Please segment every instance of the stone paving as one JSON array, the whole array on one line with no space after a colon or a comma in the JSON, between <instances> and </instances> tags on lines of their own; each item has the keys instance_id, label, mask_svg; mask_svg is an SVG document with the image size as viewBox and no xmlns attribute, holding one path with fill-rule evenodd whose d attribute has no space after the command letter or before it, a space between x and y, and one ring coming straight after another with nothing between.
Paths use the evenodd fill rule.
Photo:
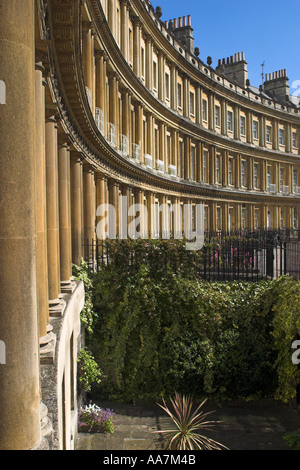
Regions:
<instances>
[{"instance_id":1,"label":"stone paving","mask_svg":"<svg viewBox=\"0 0 300 470\"><path fill-rule=\"evenodd\" d=\"M215 426L215 431L206 434L226 446L231 450L289 450L283 438L284 434L300 429L300 412L298 408L280 404L273 401L263 401L254 403L238 403L220 406L216 404L205 404L204 410L215 412L209 418L222 422ZM159 450L159 440L160 434L154 434L153 431L164 429L171 424L167 416L157 405L152 406L128 405L102 402L99 406L112 409L116 414L117 423L114 434L94 434L78 433L76 445L76 450L128 450L132 451L147 450Z\"/></svg>"}]
</instances>

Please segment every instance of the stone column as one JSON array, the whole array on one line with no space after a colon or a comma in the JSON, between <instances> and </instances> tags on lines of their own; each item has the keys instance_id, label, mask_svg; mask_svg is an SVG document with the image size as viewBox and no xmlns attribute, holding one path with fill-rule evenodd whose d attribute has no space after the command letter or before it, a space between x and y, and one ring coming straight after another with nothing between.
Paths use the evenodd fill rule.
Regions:
<instances>
[{"instance_id":1,"label":"stone column","mask_svg":"<svg viewBox=\"0 0 300 470\"><path fill-rule=\"evenodd\" d=\"M209 125L209 129L214 130L215 130L215 97L214 93L210 92L208 98L208 115Z\"/></svg>"},{"instance_id":2,"label":"stone column","mask_svg":"<svg viewBox=\"0 0 300 470\"><path fill-rule=\"evenodd\" d=\"M58 195L58 154L57 131L57 124L54 116L50 116L46 121L46 186L47 208L47 234L48 256L48 270L49 300L52 301L57 301L60 291L60 258L59 235L59 218Z\"/></svg>"},{"instance_id":3,"label":"stone column","mask_svg":"<svg viewBox=\"0 0 300 470\"><path fill-rule=\"evenodd\" d=\"M119 232L119 184L114 180L110 180L108 185L109 189L109 204L110 204L114 207L115 211L115 218L114 220L109 218L109 238L118 238Z\"/></svg>"},{"instance_id":4,"label":"stone column","mask_svg":"<svg viewBox=\"0 0 300 470\"><path fill-rule=\"evenodd\" d=\"M114 142L116 146L118 142L117 116L118 114L118 82L117 84L118 77L116 72L114 72L110 74L109 79L109 121L114 127L115 137L115 141Z\"/></svg>"},{"instance_id":5,"label":"stone column","mask_svg":"<svg viewBox=\"0 0 300 470\"><path fill-rule=\"evenodd\" d=\"M96 106L102 110L103 114L103 132L106 137L107 121L106 117L107 115L107 105L106 100L107 102L106 85L106 69L107 59L106 55L104 51L95 51L95 83L96 81L95 90L95 102Z\"/></svg>"},{"instance_id":6,"label":"stone column","mask_svg":"<svg viewBox=\"0 0 300 470\"><path fill-rule=\"evenodd\" d=\"M35 125L36 147L35 172L36 212L36 246L37 268L38 315L39 321L39 336L44 337L47 333L47 326L49 318L48 285L47 237L46 195L46 173L45 140L45 83L43 77L44 69L41 62L36 63L35 78Z\"/></svg>"},{"instance_id":7,"label":"stone column","mask_svg":"<svg viewBox=\"0 0 300 470\"><path fill-rule=\"evenodd\" d=\"M128 16L128 0L120 0L121 16L121 50L125 59L128 60L128 47L129 37Z\"/></svg>"},{"instance_id":8,"label":"stone column","mask_svg":"<svg viewBox=\"0 0 300 470\"><path fill-rule=\"evenodd\" d=\"M0 163L2 178L0 189L0 205L1 209L0 230L0 340L4 342L6 351L5 364L0 364L0 450L29 450L38 444L40 439L40 401L36 277L36 235L35 194L35 156L36 148L35 125L35 110L34 31L34 2L30 0L1 2L0 29L1 33L0 44L1 79L5 85L5 94L2 98L0 128Z\"/></svg>"},{"instance_id":9,"label":"stone column","mask_svg":"<svg viewBox=\"0 0 300 470\"><path fill-rule=\"evenodd\" d=\"M172 62L171 69L171 108L175 111L177 111L178 107L177 97L178 97L177 89L178 77L178 70L175 64L173 63Z\"/></svg>"},{"instance_id":10,"label":"stone column","mask_svg":"<svg viewBox=\"0 0 300 470\"><path fill-rule=\"evenodd\" d=\"M71 202L70 197L70 152L67 144L65 142L59 146L58 155L58 171L59 193L59 223L60 245L60 280L63 285L69 282L72 275L72 250L71 233L70 206Z\"/></svg>"},{"instance_id":11,"label":"stone column","mask_svg":"<svg viewBox=\"0 0 300 470\"><path fill-rule=\"evenodd\" d=\"M249 161L248 162L248 172L249 170L248 179L248 189L253 189L253 176L254 166L253 157L248 157Z\"/></svg>"},{"instance_id":12,"label":"stone column","mask_svg":"<svg viewBox=\"0 0 300 470\"><path fill-rule=\"evenodd\" d=\"M135 17L133 21L133 70L135 74L139 77L140 75L140 65L141 59L140 61L141 47L141 21L139 17Z\"/></svg>"},{"instance_id":13,"label":"stone column","mask_svg":"<svg viewBox=\"0 0 300 470\"><path fill-rule=\"evenodd\" d=\"M183 115L188 118L190 117L189 94L190 81L189 78L186 74L183 79Z\"/></svg>"},{"instance_id":14,"label":"stone column","mask_svg":"<svg viewBox=\"0 0 300 470\"><path fill-rule=\"evenodd\" d=\"M108 185L106 176L98 172L97 172L95 176L96 184L96 212L98 207L99 207L103 204L107 204L108 202ZM104 230L105 232L105 227L103 227L103 229L100 234L98 227L96 234L98 238L102 239L106 238L105 235ZM96 224L98 224L101 220L100 216L97 216L96 220Z\"/></svg>"},{"instance_id":15,"label":"stone column","mask_svg":"<svg viewBox=\"0 0 300 470\"><path fill-rule=\"evenodd\" d=\"M146 83L146 87L150 90L154 89L153 88L153 54L152 38L149 34L146 39Z\"/></svg>"},{"instance_id":16,"label":"stone column","mask_svg":"<svg viewBox=\"0 0 300 470\"><path fill-rule=\"evenodd\" d=\"M92 243L95 238L95 196L94 177L94 173L92 169L89 165L84 165L83 170L83 199L84 211L83 209L84 217L84 237L85 255L88 256L90 255L88 248Z\"/></svg>"},{"instance_id":17,"label":"stone column","mask_svg":"<svg viewBox=\"0 0 300 470\"><path fill-rule=\"evenodd\" d=\"M130 93L128 89L126 89L122 94L122 121L121 125L122 129L122 133L125 137L127 146L126 153L128 156L130 153L130 115L129 111Z\"/></svg>"},{"instance_id":18,"label":"stone column","mask_svg":"<svg viewBox=\"0 0 300 470\"><path fill-rule=\"evenodd\" d=\"M135 126L136 131L135 136L136 136L135 141L136 144L139 145L140 152L139 153L140 161L143 161L143 108L141 104L142 103L137 103L135 110L136 123Z\"/></svg>"},{"instance_id":19,"label":"stone column","mask_svg":"<svg viewBox=\"0 0 300 470\"><path fill-rule=\"evenodd\" d=\"M234 137L236 140L240 140L241 135L240 132L240 107L237 105L235 105L234 108Z\"/></svg>"},{"instance_id":20,"label":"stone column","mask_svg":"<svg viewBox=\"0 0 300 470\"><path fill-rule=\"evenodd\" d=\"M165 57L163 53L164 52L159 51L158 60L158 97L160 101L164 102L165 100Z\"/></svg>"},{"instance_id":21,"label":"stone column","mask_svg":"<svg viewBox=\"0 0 300 470\"><path fill-rule=\"evenodd\" d=\"M92 92L92 33L91 29L92 23L89 21L83 21L82 26L82 61L85 83L85 84Z\"/></svg>"},{"instance_id":22,"label":"stone column","mask_svg":"<svg viewBox=\"0 0 300 470\"><path fill-rule=\"evenodd\" d=\"M80 265L83 252L83 240L82 217L82 199L81 201L82 193L82 164L81 159L79 154L75 152L71 152L71 211L72 245L72 262L77 265Z\"/></svg>"}]
</instances>

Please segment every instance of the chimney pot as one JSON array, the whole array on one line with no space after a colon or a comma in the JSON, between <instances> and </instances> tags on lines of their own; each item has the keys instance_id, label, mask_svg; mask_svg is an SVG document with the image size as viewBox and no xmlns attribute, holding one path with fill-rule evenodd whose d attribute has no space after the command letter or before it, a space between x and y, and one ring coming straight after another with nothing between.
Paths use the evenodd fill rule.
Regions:
<instances>
[{"instance_id":1,"label":"chimney pot","mask_svg":"<svg viewBox=\"0 0 300 470\"><path fill-rule=\"evenodd\" d=\"M184 16L183 19L183 26L186 26L186 16Z\"/></svg>"},{"instance_id":2,"label":"chimney pot","mask_svg":"<svg viewBox=\"0 0 300 470\"><path fill-rule=\"evenodd\" d=\"M188 25L191 26L191 15L188 15L187 17Z\"/></svg>"},{"instance_id":3,"label":"chimney pot","mask_svg":"<svg viewBox=\"0 0 300 470\"><path fill-rule=\"evenodd\" d=\"M180 28L182 25L182 19L180 16L178 19L178 27Z\"/></svg>"}]
</instances>

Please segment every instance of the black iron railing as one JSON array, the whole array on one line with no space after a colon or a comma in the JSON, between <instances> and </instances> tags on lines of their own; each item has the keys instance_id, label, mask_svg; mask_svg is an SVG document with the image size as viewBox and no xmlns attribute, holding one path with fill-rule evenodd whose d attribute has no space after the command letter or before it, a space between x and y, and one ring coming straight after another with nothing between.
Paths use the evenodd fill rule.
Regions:
<instances>
[{"instance_id":1,"label":"black iron railing","mask_svg":"<svg viewBox=\"0 0 300 470\"><path fill-rule=\"evenodd\" d=\"M137 270L142 263L146 263L158 266L160 264L171 269L175 272L196 273L198 277L205 280L216 281L241 280L252 281L277 278L287 273L299 281L300 277L300 230L257 231L251 232L245 230L237 232L214 232L205 233L205 244L198 252L185 250L183 242L173 241L177 248L174 252L174 256L169 253L165 257L167 245L171 242L161 241L162 251L158 250L158 241L144 240L139 243L127 243L123 240L87 240L84 246L85 260L92 271L99 271L111 262L118 263L116 256L119 256L120 264L126 265L126 269Z\"/></svg>"}]
</instances>

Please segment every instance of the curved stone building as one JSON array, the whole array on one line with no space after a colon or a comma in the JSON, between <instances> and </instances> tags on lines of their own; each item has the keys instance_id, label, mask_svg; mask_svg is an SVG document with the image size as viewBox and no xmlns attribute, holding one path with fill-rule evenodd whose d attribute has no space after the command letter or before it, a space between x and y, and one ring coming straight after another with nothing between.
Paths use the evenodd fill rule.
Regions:
<instances>
[{"instance_id":1,"label":"curved stone building","mask_svg":"<svg viewBox=\"0 0 300 470\"><path fill-rule=\"evenodd\" d=\"M72 278L72 263L79 264L84 255L84 241L107 236L126 237L128 222L127 211L135 202L148 210L140 210L140 236L164 237L168 208L177 207L171 218L172 235L182 234L183 222L181 207L202 204L205 228L211 231L221 230L298 228L300 211L299 98L290 95L287 73L284 69L266 75L264 84L258 89L250 85L247 75L247 65L243 51L219 60L216 69L212 68L210 58L204 63L195 47L190 16L161 22L161 11L146 0L0 0L0 130L2 182L0 188L0 287L0 449L74 449L77 416L76 357L81 346L80 313L84 303L84 286ZM100 224L103 204L110 204L116 208L114 217L108 217L108 228Z\"/></svg>"}]
</instances>

